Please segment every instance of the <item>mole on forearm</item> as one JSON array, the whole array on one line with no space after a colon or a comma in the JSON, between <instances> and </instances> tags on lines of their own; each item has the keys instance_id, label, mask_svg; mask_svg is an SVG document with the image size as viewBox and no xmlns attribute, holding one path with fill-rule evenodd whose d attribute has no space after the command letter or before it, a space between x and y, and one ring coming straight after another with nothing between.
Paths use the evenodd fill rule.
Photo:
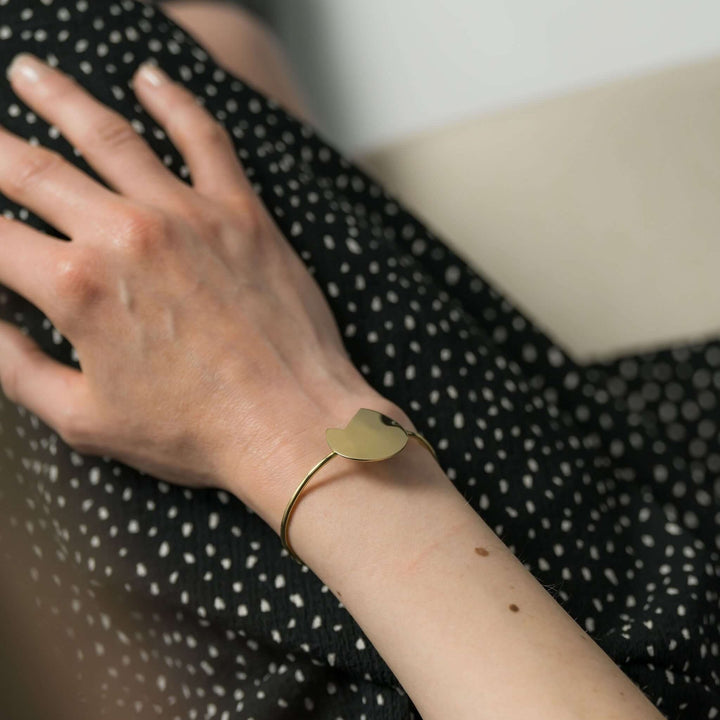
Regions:
<instances>
[{"instance_id":1,"label":"mole on forearm","mask_svg":"<svg viewBox=\"0 0 720 720\"><path fill-rule=\"evenodd\" d=\"M475 553L481 556L488 556L489 552L486 548L482 547L475 547L474 549ZM519 607L513 603L509 605L509 609L513 612L519 612Z\"/></svg>"}]
</instances>

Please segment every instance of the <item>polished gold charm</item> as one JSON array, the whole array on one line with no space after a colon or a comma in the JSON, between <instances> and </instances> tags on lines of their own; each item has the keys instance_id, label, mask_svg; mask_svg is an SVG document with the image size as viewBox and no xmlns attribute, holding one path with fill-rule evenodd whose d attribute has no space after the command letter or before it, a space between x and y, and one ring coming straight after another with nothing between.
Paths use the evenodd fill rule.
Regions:
<instances>
[{"instance_id":1,"label":"polished gold charm","mask_svg":"<svg viewBox=\"0 0 720 720\"><path fill-rule=\"evenodd\" d=\"M407 443L408 435L404 429L394 420L376 411L363 408L359 410L344 429L330 428L326 430L326 439L331 450L344 457L360 461L377 461L389 458L401 451Z\"/></svg>"},{"instance_id":2,"label":"polished gold charm","mask_svg":"<svg viewBox=\"0 0 720 720\"><path fill-rule=\"evenodd\" d=\"M300 493L306 484L317 471L334 457L339 455L351 459L364 462L385 460L399 453L406 445L409 438L417 439L437 458L435 451L427 440L419 434L405 429L393 419L377 411L361 407L345 428L327 428L326 439L331 450L329 454L313 467L300 484L289 501L282 518L280 535L283 545L297 562L303 563L290 546L287 535L287 527L291 512Z\"/></svg>"}]
</instances>

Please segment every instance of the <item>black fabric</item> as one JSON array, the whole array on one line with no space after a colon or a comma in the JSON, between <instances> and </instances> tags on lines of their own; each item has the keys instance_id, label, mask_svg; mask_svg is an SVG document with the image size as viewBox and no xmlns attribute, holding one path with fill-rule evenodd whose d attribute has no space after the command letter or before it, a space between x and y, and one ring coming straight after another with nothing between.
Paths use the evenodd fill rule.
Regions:
<instances>
[{"instance_id":1,"label":"black fabric","mask_svg":"<svg viewBox=\"0 0 720 720\"><path fill-rule=\"evenodd\" d=\"M440 463L464 496L569 613L670 718L715 718L720 710L718 629L720 450L719 441L720 342L680 345L588 365L576 364L481 275L319 136L239 80L218 68L196 42L154 8L127 0L115 3L9 0L0 4L0 48L5 65L21 49L56 62L101 100L129 118L173 171L186 178L180 155L136 102L128 82L138 63L150 57L199 96L232 134L247 173L286 236L320 284L336 316L351 357L372 385L402 407L437 450ZM0 447L4 465L0 494L0 545L4 562L16 568L12 587L35 598L29 609L72 682L66 692L81 699L99 695L106 716L121 708L125 717L395 719L419 717L397 680L351 616L314 574L291 559L272 530L238 501L222 492L174 487L108 458L78 455L35 416L2 398L0 402ZM4 77L0 81L0 120L10 131L54 149L97 178L73 149L15 97ZM70 345L37 308L9 290L0 291L0 316L26 329L52 357L78 367ZM0 196L0 209L63 238L38 218Z\"/></svg>"}]
</instances>

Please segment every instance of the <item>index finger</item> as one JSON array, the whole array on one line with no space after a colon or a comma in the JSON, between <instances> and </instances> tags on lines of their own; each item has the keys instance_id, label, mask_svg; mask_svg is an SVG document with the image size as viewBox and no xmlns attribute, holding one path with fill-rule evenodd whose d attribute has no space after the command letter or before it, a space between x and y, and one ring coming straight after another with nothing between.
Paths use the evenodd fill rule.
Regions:
<instances>
[{"instance_id":1,"label":"index finger","mask_svg":"<svg viewBox=\"0 0 720 720\"><path fill-rule=\"evenodd\" d=\"M11 63L8 74L14 90L30 107L60 130L101 176L117 190L129 197L147 202L167 198L190 188L168 170L146 142L141 138L126 118L103 104L84 89L70 76L48 65L33 55L21 52Z\"/></svg>"}]
</instances>

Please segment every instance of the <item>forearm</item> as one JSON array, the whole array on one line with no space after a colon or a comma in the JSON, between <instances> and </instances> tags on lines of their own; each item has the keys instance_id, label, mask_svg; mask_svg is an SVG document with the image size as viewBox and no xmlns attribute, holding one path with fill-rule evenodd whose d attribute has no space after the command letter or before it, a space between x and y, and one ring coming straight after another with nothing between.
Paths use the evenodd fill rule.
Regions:
<instances>
[{"instance_id":1,"label":"forearm","mask_svg":"<svg viewBox=\"0 0 720 720\"><path fill-rule=\"evenodd\" d=\"M488 719L532 717L538 720L590 719L656 720L662 717L630 680L554 600L465 501L427 451L412 441L399 455L380 463L355 463L339 458L314 479L298 501L289 530L295 551L338 596L374 644L426 720ZM397 413L386 413L403 422Z\"/></svg>"}]
</instances>

